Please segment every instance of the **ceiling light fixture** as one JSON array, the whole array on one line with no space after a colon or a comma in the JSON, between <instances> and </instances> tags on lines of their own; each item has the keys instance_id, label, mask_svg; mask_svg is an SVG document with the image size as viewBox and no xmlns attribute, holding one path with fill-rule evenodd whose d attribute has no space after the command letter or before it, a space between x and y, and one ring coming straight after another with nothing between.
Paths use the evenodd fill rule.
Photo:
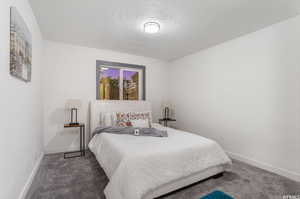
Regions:
<instances>
[{"instance_id":1,"label":"ceiling light fixture","mask_svg":"<svg viewBox=\"0 0 300 199\"><path fill-rule=\"evenodd\" d=\"M144 25L144 32L147 33L152 34L157 33L160 29L160 24L156 22L146 22Z\"/></svg>"}]
</instances>

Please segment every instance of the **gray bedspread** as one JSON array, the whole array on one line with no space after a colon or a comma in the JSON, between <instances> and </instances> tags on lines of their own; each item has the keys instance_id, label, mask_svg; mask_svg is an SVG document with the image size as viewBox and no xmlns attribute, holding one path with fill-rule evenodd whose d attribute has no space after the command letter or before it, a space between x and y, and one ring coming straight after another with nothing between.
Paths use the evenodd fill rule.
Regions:
<instances>
[{"instance_id":1,"label":"gray bedspread","mask_svg":"<svg viewBox=\"0 0 300 199\"><path fill-rule=\"evenodd\" d=\"M111 126L107 127L97 127L93 133L93 137L96 134L106 133L119 134L127 134L137 136L143 136L162 137L168 137L167 131L163 131L155 128L144 128L126 127L120 127ZM138 133L136 132L138 129Z\"/></svg>"}]
</instances>

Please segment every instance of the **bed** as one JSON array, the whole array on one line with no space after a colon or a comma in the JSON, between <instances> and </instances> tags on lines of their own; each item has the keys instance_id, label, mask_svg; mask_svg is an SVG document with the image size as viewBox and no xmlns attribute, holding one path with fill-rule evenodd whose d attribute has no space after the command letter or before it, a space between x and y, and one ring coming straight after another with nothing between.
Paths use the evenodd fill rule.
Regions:
<instances>
[{"instance_id":1,"label":"bed","mask_svg":"<svg viewBox=\"0 0 300 199\"><path fill-rule=\"evenodd\" d=\"M223 172L227 167L231 165L231 161L221 148L215 141L190 133L162 126L154 123L152 127L162 130L167 130L169 136L164 138L126 135L121 135L106 133L97 134L90 140L89 147L110 180L104 191L105 195L107 199L151 199L165 194ZM93 132L99 125L100 113L106 112L146 112L151 111L151 104L146 101L96 101L91 103L90 110L90 131Z\"/></svg>"}]
</instances>

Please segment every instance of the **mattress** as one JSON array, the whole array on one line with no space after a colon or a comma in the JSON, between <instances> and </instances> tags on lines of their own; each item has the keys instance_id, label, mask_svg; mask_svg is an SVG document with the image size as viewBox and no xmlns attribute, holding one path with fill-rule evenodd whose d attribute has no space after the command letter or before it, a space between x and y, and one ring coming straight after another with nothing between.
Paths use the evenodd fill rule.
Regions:
<instances>
[{"instance_id":1,"label":"mattress","mask_svg":"<svg viewBox=\"0 0 300 199\"><path fill-rule=\"evenodd\" d=\"M230 160L219 145L215 141L196 135L186 132L164 127L158 124L153 124L154 127L163 130L167 130L169 136L165 138L151 137L143 137L128 135L120 135L105 133L94 136L89 144L89 147L104 170L110 181L104 191L107 199L137 199L152 198L194 182L194 180L200 180L223 170L226 166L231 164Z\"/></svg>"}]
</instances>

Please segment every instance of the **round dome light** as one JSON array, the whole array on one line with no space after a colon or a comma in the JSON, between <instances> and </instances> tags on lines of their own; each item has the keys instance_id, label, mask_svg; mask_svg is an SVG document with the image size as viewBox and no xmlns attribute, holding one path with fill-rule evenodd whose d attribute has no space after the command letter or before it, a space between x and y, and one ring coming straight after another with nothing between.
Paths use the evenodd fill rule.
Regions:
<instances>
[{"instance_id":1,"label":"round dome light","mask_svg":"<svg viewBox=\"0 0 300 199\"><path fill-rule=\"evenodd\" d=\"M157 33L160 29L160 27L159 23L155 22L146 22L144 25L144 32L151 34Z\"/></svg>"}]
</instances>

